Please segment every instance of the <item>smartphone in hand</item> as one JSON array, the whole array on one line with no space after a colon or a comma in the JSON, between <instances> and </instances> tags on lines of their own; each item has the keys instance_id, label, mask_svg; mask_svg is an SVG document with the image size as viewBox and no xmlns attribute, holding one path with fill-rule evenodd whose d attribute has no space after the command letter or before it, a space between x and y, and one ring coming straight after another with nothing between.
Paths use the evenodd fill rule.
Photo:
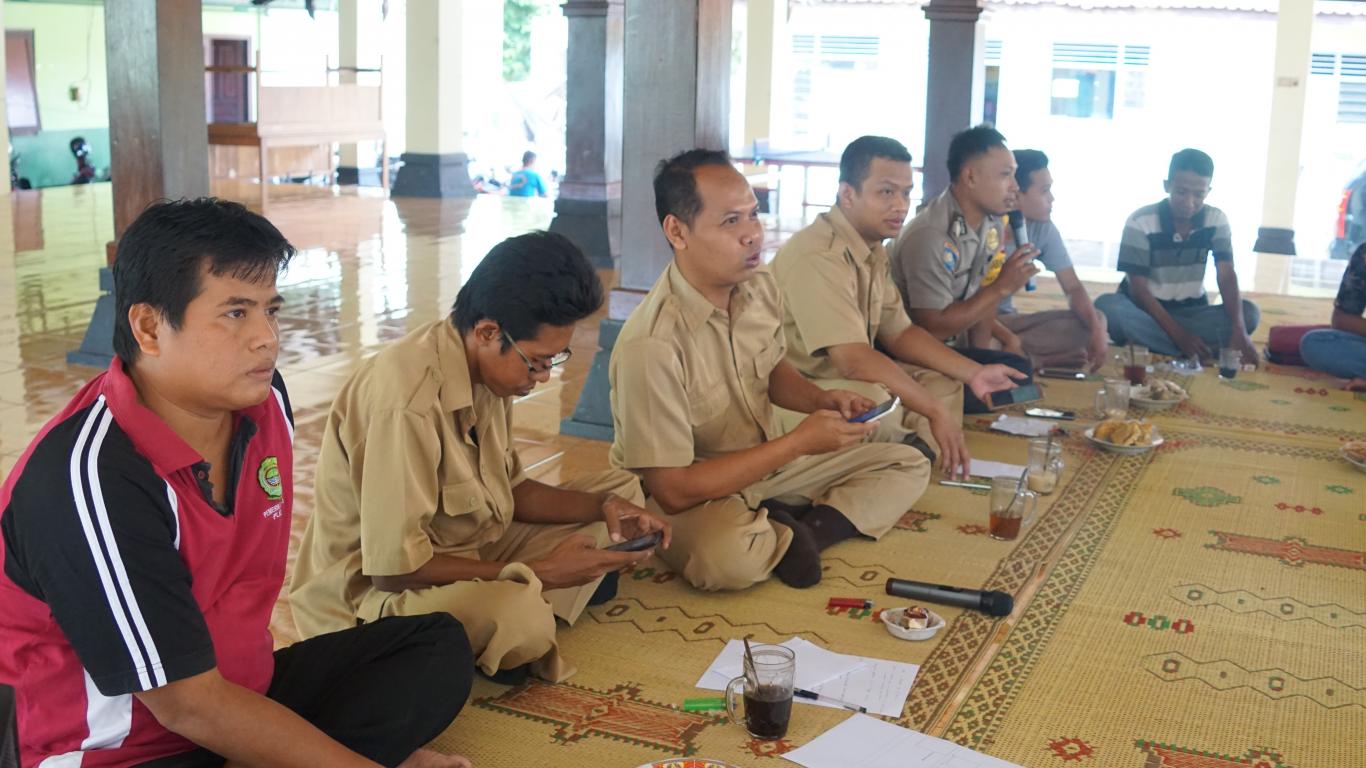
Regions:
<instances>
[{"instance_id":1,"label":"smartphone in hand","mask_svg":"<svg viewBox=\"0 0 1366 768\"><path fill-rule=\"evenodd\" d=\"M848 420L850 423L864 423L875 422L889 413L899 405L900 401L899 396L895 396L890 399L875 407Z\"/></svg>"},{"instance_id":2,"label":"smartphone in hand","mask_svg":"<svg viewBox=\"0 0 1366 768\"><path fill-rule=\"evenodd\" d=\"M604 549L610 551L638 552L656 547L662 540L662 532L656 531L640 537L605 547Z\"/></svg>"}]
</instances>

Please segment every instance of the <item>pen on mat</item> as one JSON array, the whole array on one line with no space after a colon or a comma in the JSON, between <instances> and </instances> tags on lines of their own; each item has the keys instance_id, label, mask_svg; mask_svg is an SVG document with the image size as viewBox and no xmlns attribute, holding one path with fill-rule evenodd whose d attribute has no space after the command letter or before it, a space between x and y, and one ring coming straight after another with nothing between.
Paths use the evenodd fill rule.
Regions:
<instances>
[{"instance_id":1,"label":"pen on mat","mask_svg":"<svg viewBox=\"0 0 1366 768\"><path fill-rule=\"evenodd\" d=\"M872 599L858 598L849 598L833 597L828 600L827 607L844 607L870 609L873 605Z\"/></svg>"},{"instance_id":2,"label":"pen on mat","mask_svg":"<svg viewBox=\"0 0 1366 768\"><path fill-rule=\"evenodd\" d=\"M959 487L983 490L991 490L991 484L968 482L963 482L948 480L940 480L939 484L947 486Z\"/></svg>"},{"instance_id":3,"label":"pen on mat","mask_svg":"<svg viewBox=\"0 0 1366 768\"><path fill-rule=\"evenodd\" d=\"M794 695L797 697L812 700L821 701L838 705L850 711L867 714L867 708L830 697L811 691L798 688L794 688Z\"/></svg>"}]
</instances>

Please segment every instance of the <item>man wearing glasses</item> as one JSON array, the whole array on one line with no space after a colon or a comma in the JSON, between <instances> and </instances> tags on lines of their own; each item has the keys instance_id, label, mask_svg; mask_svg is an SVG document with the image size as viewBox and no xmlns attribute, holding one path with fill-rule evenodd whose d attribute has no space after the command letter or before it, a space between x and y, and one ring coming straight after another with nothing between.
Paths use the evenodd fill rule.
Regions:
<instances>
[{"instance_id":1,"label":"man wearing glasses","mask_svg":"<svg viewBox=\"0 0 1366 768\"><path fill-rule=\"evenodd\" d=\"M642 510L643 496L635 476L619 470L579 477L558 488L527 478L511 439L511 403L550 378L550 370L568 360L575 323L597 311L603 300L602 285L581 251L561 235L537 232L505 240L490 251L460 291L449 317L424 325L363 363L334 400L323 437L316 477L316 507L304 535L289 593L297 625L306 637L391 616L449 612L465 625L480 671L503 682L517 682L529 672L558 682L573 672L557 653L556 618L572 624L595 596L601 601L614 595L615 572L648 557L654 551L618 552L603 547L659 531L668 547L670 526Z\"/></svg>"}]
</instances>

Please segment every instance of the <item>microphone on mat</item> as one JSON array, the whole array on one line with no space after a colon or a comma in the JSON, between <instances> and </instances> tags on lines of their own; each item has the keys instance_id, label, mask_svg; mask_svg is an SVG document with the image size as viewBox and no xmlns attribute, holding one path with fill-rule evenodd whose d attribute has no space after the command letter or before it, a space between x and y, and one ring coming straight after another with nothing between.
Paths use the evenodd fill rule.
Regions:
<instances>
[{"instance_id":1,"label":"microphone on mat","mask_svg":"<svg viewBox=\"0 0 1366 768\"><path fill-rule=\"evenodd\" d=\"M981 611L991 616L1000 617L1009 615L1013 609L1013 597L1008 593L997 591L986 591L942 585L936 585L901 579L889 578L885 588L887 594L913 600L947 605Z\"/></svg>"},{"instance_id":2,"label":"microphone on mat","mask_svg":"<svg viewBox=\"0 0 1366 768\"><path fill-rule=\"evenodd\" d=\"M1030 244L1026 226L1026 220L1021 211L1017 210L1012 210L1007 213L1008 222L1011 228L1013 237L1017 248ZM1026 291L1033 291L1037 289L1033 279L1034 278L1030 278L1025 287Z\"/></svg>"}]
</instances>

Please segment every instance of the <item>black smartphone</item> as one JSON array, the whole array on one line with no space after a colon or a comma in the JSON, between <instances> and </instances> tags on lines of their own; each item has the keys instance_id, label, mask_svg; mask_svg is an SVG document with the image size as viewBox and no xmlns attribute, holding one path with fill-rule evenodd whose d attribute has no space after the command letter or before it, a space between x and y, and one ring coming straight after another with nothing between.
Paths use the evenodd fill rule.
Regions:
<instances>
[{"instance_id":1,"label":"black smartphone","mask_svg":"<svg viewBox=\"0 0 1366 768\"><path fill-rule=\"evenodd\" d=\"M1065 420L1074 420L1076 416L1075 412L1047 408L1035 407L1025 409L1025 415L1032 417Z\"/></svg>"},{"instance_id":2,"label":"black smartphone","mask_svg":"<svg viewBox=\"0 0 1366 768\"><path fill-rule=\"evenodd\" d=\"M603 548L610 551L636 552L656 547L662 540L662 532L655 531L643 536Z\"/></svg>"},{"instance_id":3,"label":"black smartphone","mask_svg":"<svg viewBox=\"0 0 1366 768\"><path fill-rule=\"evenodd\" d=\"M865 423L875 421L883 417L897 406L900 402L899 395L894 397L873 408L850 419L850 423Z\"/></svg>"},{"instance_id":4,"label":"black smartphone","mask_svg":"<svg viewBox=\"0 0 1366 768\"><path fill-rule=\"evenodd\" d=\"M1036 371L1036 375L1047 378L1052 378L1076 380L1086 380L1086 373L1078 369L1058 368L1051 368L1045 367Z\"/></svg>"},{"instance_id":5,"label":"black smartphone","mask_svg":"<svg viewBox=\"0 0 1366 768\"><path fill-rule=\"evenodd\" d=\"M1033 383L1028 383L1011 390L989 393L987 405L991 410L995 410L1013 405L1042 400L1043 396L1037 384Z\"/></svg>"}]
</instances>

